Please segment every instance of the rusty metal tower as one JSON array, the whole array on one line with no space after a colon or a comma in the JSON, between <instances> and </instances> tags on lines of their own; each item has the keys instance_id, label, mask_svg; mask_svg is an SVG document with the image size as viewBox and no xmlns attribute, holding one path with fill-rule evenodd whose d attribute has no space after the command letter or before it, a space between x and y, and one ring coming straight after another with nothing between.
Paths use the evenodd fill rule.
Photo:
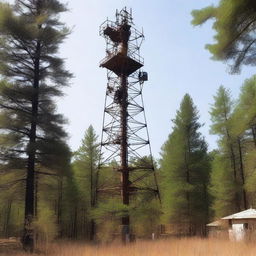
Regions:
<instances>
[{"instance_id":1,"label":"rusty metal tower","mask_svg":"<svg viewBox=\"0 0 256 256\"><path fill-rule=\"evenodd\" d=\"M138 31L134 26L132 15L132 11L125 8L116 12L116 21L106 20L100 27L100 35L104 37L106 41L106 56L100 63L100 67L107 68L107 85L101 143L101 152L103 156L99 165L99 177L102 172L110 172L104 175L104 179L99 179L97 187L97 194L104 195L121 196L122 203L127 206L140 194L149 195L160 200L158 186L157 184L146 122L142 92L144 82L148 80L148 74L140 69L144 66L144 61L140 54L140 48L144 37L143 33ZM124 242L129 241L130 235L130 218L129 215L122 217L122 239ZM116 179L118 171L121 176L121 180ZM112 166L112 173L107 167Z\"/></svg>"}]
</instances>

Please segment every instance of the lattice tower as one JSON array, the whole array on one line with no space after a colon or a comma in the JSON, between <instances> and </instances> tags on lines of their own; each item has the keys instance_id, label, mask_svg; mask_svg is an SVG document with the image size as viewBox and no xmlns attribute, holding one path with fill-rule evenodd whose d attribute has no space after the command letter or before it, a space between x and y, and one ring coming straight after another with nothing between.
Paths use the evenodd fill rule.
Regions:
<instances>
[{"instance_id":1,"label":"lattice tower","mask_svg":"<svg viewBox=\"0 0 256 256\"><path fill-rule=\"evenodd\" d=\"M144 60L140 54L140 48L144 38L143 32L139 32L134 26L132 15L132 11L125 8L116 13L116 21L106 20L100 27L100 35L104 37L106 41L106 56L100 63L100 67L107 68L107 84L101 143L101 159L99 165L99 169L97 187L97 200L111 198L121 198L122 203L126 205L141 200L149 200L153 197L160 200L159 193L149 139L148 130L145 114L142 93L144 82L148 80L148 74L140 69L144 66ZM122 241L128 241L131 233L130 228L130 220L129 215L122 217ZM116 175L120 172L121 179Z\"/></svg>"}]
</instances>

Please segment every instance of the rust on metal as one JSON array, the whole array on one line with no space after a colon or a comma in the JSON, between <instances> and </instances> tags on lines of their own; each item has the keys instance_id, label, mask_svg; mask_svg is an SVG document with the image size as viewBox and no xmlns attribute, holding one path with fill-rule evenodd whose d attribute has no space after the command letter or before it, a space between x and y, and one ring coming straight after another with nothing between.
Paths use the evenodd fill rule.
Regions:
<instances>
[{"instance_id":1,"label":"rust on metal","mask_svg":"<svg viewBox=\"0 0 256 256\"><path fill-rule=\"evenodd\" d=\"M113 197L115 190L117 195L121 195L122 203L128 206L135 197L141 193L150 193L155 197L160 198L149 140L142 95L142 90L144 82L148 80L148 74L140 69L144 66L144 60L140 54L140 47L145 36L135 28L133 23L132 12L125 8L116 13L116 20L112 21L106 20L100 27L100 35L104 37L106 41L106 56L100 63L100 67L107 68L107 76L108 80L106 94L102 133L101 144L101 157L99 165L98 179L97 184L98 198L103 194L105 199L108 192L110 197ZM122 238L123 242L128 242L131 236L130 223L130 218L128 214L122 217ZM106 178L100 179L101 172L108 172L110 175L102 175ZM115 176L120 172L121 176L118 182ZM144 182L151 177L152 182Z\"/></svg>"}]
</instances>

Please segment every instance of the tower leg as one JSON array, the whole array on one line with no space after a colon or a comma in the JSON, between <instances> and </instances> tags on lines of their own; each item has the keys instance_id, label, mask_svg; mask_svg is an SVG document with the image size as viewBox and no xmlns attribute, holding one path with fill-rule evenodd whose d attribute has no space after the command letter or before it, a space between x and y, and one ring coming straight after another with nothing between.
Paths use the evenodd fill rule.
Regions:
<instances>
[{"instance_id":1,"label":"tower leg","mask_svg":"<svg viewBox=\"0 0 256 256\"><path fill-rule=\"evenodd\" d=\"M124 205L129 205L129 176L128 165L127 138L127 118L128 114L127 111L127 78L124 74L120 78L122 95L122 99L120 103L121 107L121 161L121 167L122 195L122 201ZM127 216L122 217L122 242L125 243L129 242L130 234L130 220L129 215Z\"/></svg>"}]
</instances>

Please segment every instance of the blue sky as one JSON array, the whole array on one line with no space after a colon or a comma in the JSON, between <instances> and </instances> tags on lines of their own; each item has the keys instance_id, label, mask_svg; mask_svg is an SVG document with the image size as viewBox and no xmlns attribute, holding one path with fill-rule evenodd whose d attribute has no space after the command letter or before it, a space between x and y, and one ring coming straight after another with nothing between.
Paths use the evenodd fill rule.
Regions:
<instances>
[{"instance_id":1,"label":"blue sky","mask_svg":"<svg viewBox=\"0 0 256 256\"><path fill-rule=\"evenodd\" d=\"M175 116L176 112L185 93L189 93L198 109L200 116L200 122L205 124L201 131L209 145L210 150L216 147L216 137L209 134L210 117L208 111L213 100L213 96L220 84L230 88L234 97L238 96L240 87L245 79L254 74L254 68L244 67L240 75L231 75L227 72L228 68L225 64L211 60L210 55L204 47L206 43L213 42L214 31L211 29L212 21L200 27L192 27L191 22L191 11L212 4L216 4L218 0L161 0L157 1L141 0L71 0L69 4L70 12L63 15L62 20L67 23L69 27L73 27L73 32L61 47L60 55L66 59L66 65L69 70L74 73L75 77L71 82L71 86L65 91L66 96L58 101L58 110L70 120L67 128L70 135L69 144L74 151L78 148L85 131L91 123L94 127L97 133L101 133L105 91L106 87L106 71L99 67L99 61L105 57L105 40L100 37L98 32L100 24L108 17L114 20L116 9L120 9L126 6L133 9L134 22L138 28L144 28L145 40L142 46L141 52L145 60L144 70L149 73L149 80L144 87L144 98L153 156L159 157L160 148L167 138L172 126L171 121Z\"/></svg>"}]
</instances>

